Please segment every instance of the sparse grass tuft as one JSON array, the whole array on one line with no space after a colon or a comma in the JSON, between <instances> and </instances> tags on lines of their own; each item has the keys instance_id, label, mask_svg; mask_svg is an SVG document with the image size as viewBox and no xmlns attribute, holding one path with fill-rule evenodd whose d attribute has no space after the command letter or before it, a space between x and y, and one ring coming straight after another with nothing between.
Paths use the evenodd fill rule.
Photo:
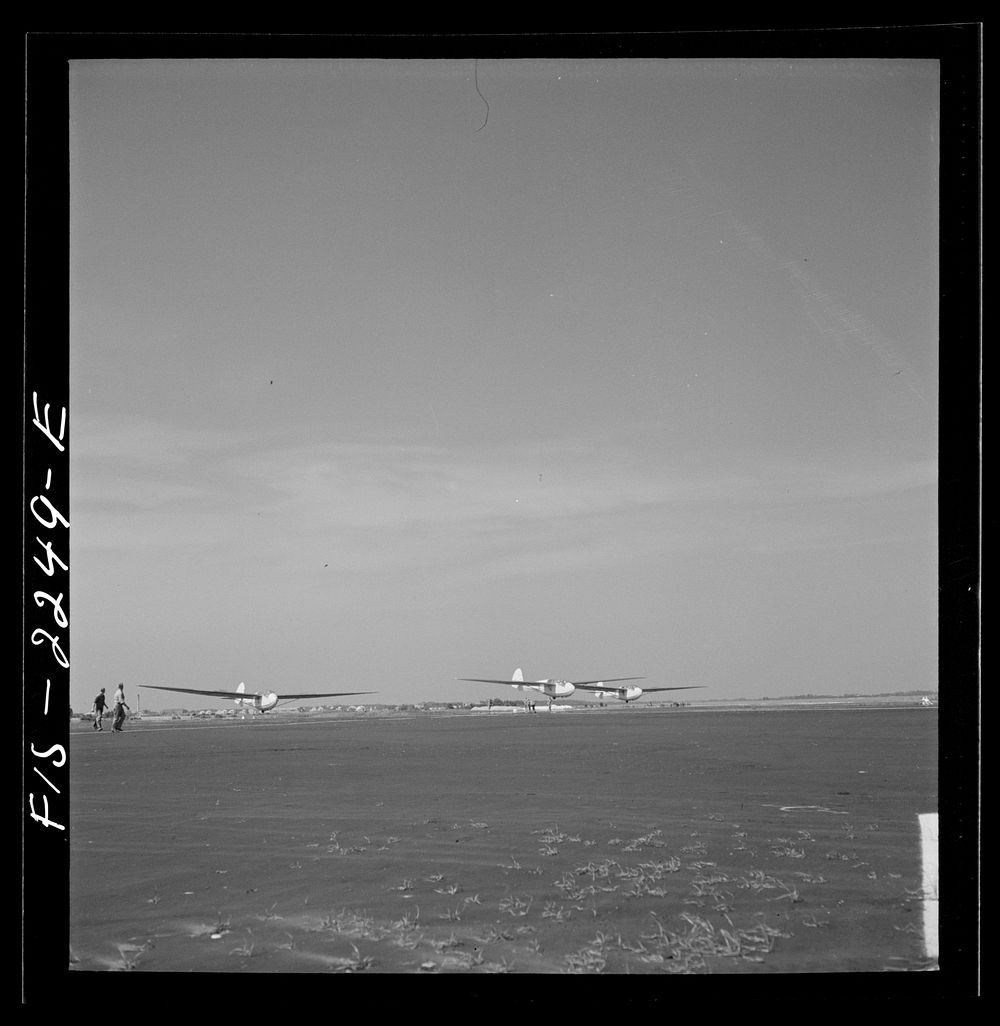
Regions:
<instances>
[{"instance_id":1,"label":"sparse grass tuft","mask_svg":"<svg viewBox=\"0 0 1000 1026\"><path fill-rule=\"evenodd\" d=\"M376 964L374 958L361 955L356 945L352 943L351 947L353 952L353 957L340 959L332 968L331 971L336 972L358 972L369 968Z\"/></svg>"},{"instance_id":2,"label":"sparse grass tuft","mask_svg":"<svg viewBox=\"0 0 1000 1026\"><path fill-rule=\"evenodd\" d=\"M248 958L253 957L255 948L252 938L252 933L248 928L247 932L248 936L240 946L231 950L230 954Z\"/></svg>"},{"instance_id":3,"label":"sparse grass tuft","mask_svg":"<svg viewBox=\"0 0 1000 1026\"><path fill-rule=\"evenodd\" d=\"M502 899L499 904L499 910L501 914L505 912L514 917L524 917L530 910L533 899L530 897L525 901L512 895L508 895Z\"/></svg>"},{"instance_id":4,"label":"sparse grass tuft","mask_svg":"<svg viewBox=\"0 0 1000 1026\"><path fill-rule=\"evenodd\" d=\"M150 942L141 945L129 944L115 944L118 949L121 961L114 968L120 971L132 971L136 969L142 957L152 945Z\"/></svg>"}]
</instances>

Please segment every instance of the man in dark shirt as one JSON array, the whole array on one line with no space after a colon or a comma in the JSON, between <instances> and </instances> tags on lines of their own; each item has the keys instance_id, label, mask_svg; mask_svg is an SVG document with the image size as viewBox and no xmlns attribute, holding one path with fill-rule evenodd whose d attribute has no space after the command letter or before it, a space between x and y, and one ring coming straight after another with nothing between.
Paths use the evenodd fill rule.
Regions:
<instances>
[{"instance_id":1,"label":"man in dark shirt","mask_svg":"<svg viewBox=\"0 0 1000 1026\"><path fill-rule=\"evenodd\" d=\"M106 704L105 688L102 688L99 694L95 699L93 704L94 724L94 730L103 730L103 726L102 722Z\"/></svg>"}]
</instances>

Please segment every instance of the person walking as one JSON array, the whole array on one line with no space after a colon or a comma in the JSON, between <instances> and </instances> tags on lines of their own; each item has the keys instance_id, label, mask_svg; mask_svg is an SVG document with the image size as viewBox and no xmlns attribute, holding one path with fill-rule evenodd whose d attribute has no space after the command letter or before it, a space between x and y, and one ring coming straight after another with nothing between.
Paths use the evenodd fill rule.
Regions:
<instances>
[{"instance_id":1,"label":"person walking","mask_svg":"<svg viewBox=\"0 0 1000 1026\"><path fill-rule=\"evenodd\" d=\"M114 719L112 728L113 732L122 732L126 715L126 710L130 710L125 700L123 683L120 683L114 695Z\"/></svg>"},{"instance_id":2,"label":"person walking","mask_svg":"<svg viewBox=\"0 0 1000 1026\"><path fill-rule=\"evenodd\" d=\"M105 691L103 687L100 692L96 697L94 701L92 711L94 715L94 720L93 729L103 731L103 718L107 702Z\"/></svg>"}]
</instances>

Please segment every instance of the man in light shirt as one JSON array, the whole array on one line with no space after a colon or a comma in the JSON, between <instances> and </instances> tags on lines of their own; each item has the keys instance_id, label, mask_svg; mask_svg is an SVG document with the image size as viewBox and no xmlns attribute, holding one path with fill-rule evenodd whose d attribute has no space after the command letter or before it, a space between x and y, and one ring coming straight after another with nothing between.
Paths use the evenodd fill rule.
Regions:
<instances>
[{"instance_id":1,"label":"man in light shirt","mask_svg":"<svg viewBox=\"0 0 1000 1026\"><path fill-rule=\"evenodd\" d=\"M120 683L116 691L113 699L114 707L114 713L113 732L122 732L126 712L130 708L125 701L123 683Z\"/></svg>"}]
</instances>

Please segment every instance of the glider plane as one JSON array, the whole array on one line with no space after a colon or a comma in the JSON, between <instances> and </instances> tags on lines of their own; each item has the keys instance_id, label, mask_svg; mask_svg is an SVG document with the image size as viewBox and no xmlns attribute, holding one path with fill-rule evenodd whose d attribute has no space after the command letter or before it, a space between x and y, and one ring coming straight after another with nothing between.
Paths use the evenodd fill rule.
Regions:
<instances>
[{"instance_id":1,"label":"glider plane","mask_svg":"<svg viewBox=\"0 0 1000 1026\"><path fill-rule=\"evenodd\" d=\"M245 692L245 682L241 682L235 691L210 690L150 685L138 685L143 688L211 697L232 699L237 706L249 710L253 713L259 712L263 713L275 708L281 702L356 695L372 694L376 692L303 693L299 694L278 694L269 691L259 692Z\"/></svg>"},{"instance_id":2,"label":"glider plane","mask_svg":"<svg viewBox=\"0 0 1000 1026\"><path fill-rule=\"evenodd\" d=\"M651 688L643 688L636 686L607 687L608 684L645 679L641 677L618 678L590 681L541 680L530 682L524 682L522 670L519 668L514 671L511 680L470 678L460 678L459 680L471 682L502 684L512 687L520 691L537 691L547 698L551 707L553 700L568 698L577 690L593 694L599 698L613 698L628 703L638 698L644 693L705 687L700 685Z\"/></svg>"},{"instance_id":3,"label":"glider plane","mask_svg":"<svg viewBox=\"0 0 1000 1026\"><path fill-rule=\"evenodd\" d=\"M636 685L611 688L603 686L609 682L604 681L593 684L576 684L577 688L600 699L612 698L623 702L627 704L648 693L702 688L706 686L700 685L676 686L644 688ZM625 678L629 679L645 679L643 678Z\"/></svg>"}]
</instances>

